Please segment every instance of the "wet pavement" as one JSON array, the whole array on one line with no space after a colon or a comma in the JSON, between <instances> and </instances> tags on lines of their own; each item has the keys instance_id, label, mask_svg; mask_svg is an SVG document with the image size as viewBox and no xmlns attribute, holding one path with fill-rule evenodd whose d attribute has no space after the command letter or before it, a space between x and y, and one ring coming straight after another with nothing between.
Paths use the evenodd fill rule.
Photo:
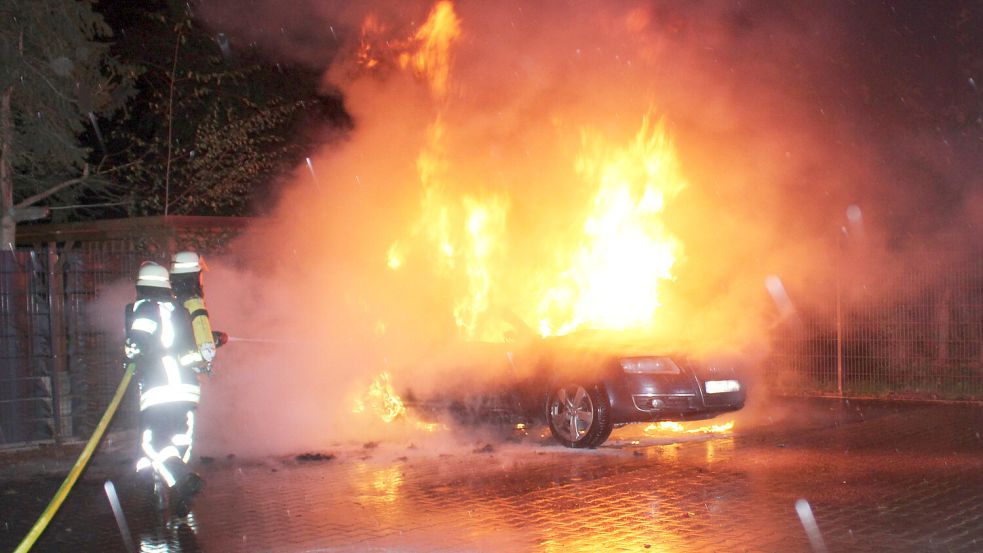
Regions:
<instances>
[{"instance_id":1,"label":"wet pavement","mask_svg":"<svg viewBox=\"0 0 983 553\"><path fill-rule=\"evenodd\" d=\"M32 551L127 551L102 487L107 477L114 480L138 551L271 551L659 551L832 551L983 551L983 406L933 404L926 405L786 400L756 410L760 422L741 421L751 413L738 413L735 430L721 434L645 432L642 424L617 429L605 446L593 451L567 450L539 437L542 429L532 429L526 438L435 447L380 443L342 445L318 455L255 459L219 458L198 466L208 483L189 517L161 520L150 506L149 494L129 472L130 460L106 454L78 485ZM30 477L0 472L0 551L14 550L61 483L62 475Z\"/></svg>"}]
</instances>

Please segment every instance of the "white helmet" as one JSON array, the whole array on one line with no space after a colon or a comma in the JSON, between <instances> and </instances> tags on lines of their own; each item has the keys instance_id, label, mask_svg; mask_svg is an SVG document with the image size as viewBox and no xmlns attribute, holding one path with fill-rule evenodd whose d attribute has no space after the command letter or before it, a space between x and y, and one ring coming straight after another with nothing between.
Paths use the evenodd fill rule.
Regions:
<instances>
[{"instance_id":1,"label":"white helmet","mask_svg":"<svg viewBox=\"0 0 983 553\"><path fill-rule=\"evenodd\" d=\"M156 263L150 262L145 262L140 267L138 275L137 286L142 286L162 288L170 288L169 272L164 267Z\"/></svg>"},{"instance_id":2,"label":"white helmet","mask_svg":"<svg viewBox=\"0 0 983 553\"><path fill-rule=\"evenodd\" d=\"M202 269L203 261L196 252L190 251L182 251L175 254L172 259L171 270L171 274L179 274L200 272Z\"/></svg>"}]
</instances>

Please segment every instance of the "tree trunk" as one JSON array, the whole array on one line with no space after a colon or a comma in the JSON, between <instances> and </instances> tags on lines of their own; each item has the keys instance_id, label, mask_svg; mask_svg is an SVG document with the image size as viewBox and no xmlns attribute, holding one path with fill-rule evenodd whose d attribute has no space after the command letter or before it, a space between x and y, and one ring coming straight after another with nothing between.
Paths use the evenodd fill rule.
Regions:
<instances>
[{"instance_id":1,"label":"tree trunk","mask_svg":"<svg viewBox=\"0 0 983 553\"><path fill-rule=\"evenodd\" d=\"M13 179L11 161L11 144L13 135L11 101L13 86L4 90L0 104L0 210L0 249L12 251L16 244L16 224L13 211Z\"/></svg>"}]
</instances>

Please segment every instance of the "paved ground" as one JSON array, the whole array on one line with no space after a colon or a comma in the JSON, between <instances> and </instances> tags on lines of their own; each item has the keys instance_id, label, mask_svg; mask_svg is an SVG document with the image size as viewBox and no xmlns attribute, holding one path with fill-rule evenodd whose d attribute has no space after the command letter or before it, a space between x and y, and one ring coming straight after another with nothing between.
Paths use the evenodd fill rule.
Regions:
<instances>
[{"instance_id":1,"label":"paved ground","mask_svg":"<svg viewBox=\"0 0 983 553\"><path fill-rule=\"evenodd\" d=\"M524 440L473 444L443 451L384 444L339 446L327 459L301 460L295 457L253 460L221 458L200 466L208 484L190 517L159 522L128 470L129 460L104 455L72 494L33 551L127 551L102 488L107 476L116 482L137 549L145 551L410 551L768 551L962 551L983 552L983 408L961 405L900 405L799 400L777 404L776 416L759 424L740 424L730 433L711 435L645 434L639 425L619 429L605 446L595 451L568 451L539 438L539 428ZM13 550L59 485L61 476L27 478L8 471L0 484L0 551Z\"/></svg>"}]
</instances>

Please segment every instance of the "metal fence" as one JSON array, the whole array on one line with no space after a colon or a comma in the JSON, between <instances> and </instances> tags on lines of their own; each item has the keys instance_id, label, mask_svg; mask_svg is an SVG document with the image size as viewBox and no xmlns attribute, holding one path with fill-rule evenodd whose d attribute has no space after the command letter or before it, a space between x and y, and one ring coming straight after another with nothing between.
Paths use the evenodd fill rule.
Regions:
<instances>
[{"instance_id":1,"label":"metal fence","mask_svg":"<svg viewBox=\"0 0 983 553\"><path fill-rule=\"evenodd\" d=\"M92 317L91 310L101 286L113 281L130 278L141 260L135 252L99 252L76 251L59 254L56 250L19 248L14 252L0 253L0 401L0 445L7 446L60 442L83 436L93 429L122 375L119 340L114 335L104 332ZM131 397L122 404L115 425L129 425L134 413L133 402ZM120 305L118 327L122 325L123 309Z\"/></svg>"},{"instance_id":2,"label":"metal fence","mask_svg":"<svg viewBox=\"0 0 983 553\"><path fill-rule=\"evenodd\" d=\"M3 313L0 323L0 411L0 443L23 443L53 436L55 406L53 400L50 359L52 355L50 336L50 312L46 288L47 272L47 259L26 251L8 252L0 252L0 309Z\"/></svg>"},{"instance_id":3,"label":"metal fence","mask_svg":"<svg viewBox=\"0 0 983 553\"><path fill-rule=\"evenodd\" d=\"M860 282L847 276L849 267L845 268L837 282L821 295L826 300L798 310L780 326L773 336L773 347L767 375L774 388L792 393L828 393L851 397L896 397L920 399L983 400L983 261L977 256L962 256L957 264L927 257L923 263L909 263L904 270Z\"/></svg>"},{"instance_id":4,"label":"metal fence","mask_svg":"<svg viewBox=\"0 0 983 553\"><path fill-rule=\"evenodd\" d=\"M249 222L233 218L149 218L27 228L17 236L22 247L0 253L0 449L85 439L92 432L112 397L123 374L122 346L124 305L100 306L101 297L115 282L132 290L133 278L144 259L165 262L177 249L192 249L204 253L219 253ZM135 386L130 388L115 417L109 431L135 429L137 407Z\"/></svg>"}]
</instances>

